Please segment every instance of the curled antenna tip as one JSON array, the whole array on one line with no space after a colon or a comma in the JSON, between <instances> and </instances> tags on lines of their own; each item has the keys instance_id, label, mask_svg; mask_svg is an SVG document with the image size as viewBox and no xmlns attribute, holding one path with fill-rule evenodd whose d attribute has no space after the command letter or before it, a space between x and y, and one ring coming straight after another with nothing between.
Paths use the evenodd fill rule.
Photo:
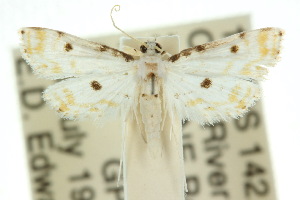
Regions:
<instances>
[{"instance_id":1,"label":"curled antenna tip","mask_svg":"<svg viewBox=\"0 0 300 200\"><path fill-rule=\"evenodd\" d=\"M120 11L120 5L114 5L112 9L111 10L111 15L113 11L117 12Z\"/></svg>"},{"instance_id":2,"label":"curled antenna tip","mask_svg":"<svg viewBox=\"0 0 300 200\"><path fill-rule=\"evenodd\" d=\"M147 46L147 44L143 42L138 40L127 33L121 29L117 26L116 25L115 23L112 15L113 11L117 12L120 11L120 5L114 5L111 10L110 16L114 27L123 33L130 38L131 38L136 41L146 46Z\"/></svg>"}]
</instances>

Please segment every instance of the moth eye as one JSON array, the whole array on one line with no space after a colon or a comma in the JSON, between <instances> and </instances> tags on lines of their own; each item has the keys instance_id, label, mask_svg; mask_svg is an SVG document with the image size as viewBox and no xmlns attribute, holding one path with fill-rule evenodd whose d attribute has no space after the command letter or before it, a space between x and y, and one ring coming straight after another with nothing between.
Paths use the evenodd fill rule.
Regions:
<instances>
[{"instance_id":1,"label":"moth eye","mask_svg":"<svg viewBox=\"0 0 300 200\"><path fill-rule=\"evenodd\" d=\"M158 43L156 43L156 47L159 47L157 48L162 49L161 45ZM156 49L155 50L156 53L159 53L162 52Z\"/></svg>"},{"instance_id":2,"label":"moth eye","mask_svg":"<svg viewBox=\"0 0 300 200\"><path fill-rule=\"evenodd\" d=\"M147 47L143 45L142 46L141 44L140 49L142 53L146 53L147 51Z\"/></svg>"}]
</instances>

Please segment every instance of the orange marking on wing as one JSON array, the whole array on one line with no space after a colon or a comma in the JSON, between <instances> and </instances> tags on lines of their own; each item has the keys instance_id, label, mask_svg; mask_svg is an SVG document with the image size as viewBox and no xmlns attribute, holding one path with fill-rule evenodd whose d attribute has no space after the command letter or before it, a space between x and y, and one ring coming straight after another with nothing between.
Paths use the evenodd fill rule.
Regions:
<instances>
[{"instance_id":1,"label":"orange marking on wing","mask_svg":"<svg viewBox=\"0 0 300 200\"><path fill-rule=\"evenodd\" d=\"M31 36L30 38L31 32L29 31L28 30L26 35L27 37L27 42L26 40L27 44L27 46L26 44L27 48L26 50L27 54L32 54L33 52L32 53L31 40Z\"/></svg>"},{"instance_id":2,"label":"orange marking on wing","mask_svg":"<svg viewBox=\"0 0 300 200\"><path fill-rule=\"evenodd\" d=\"M62 68L57 64L52 68L52 72L55 73L61 73L62 72Z\"/></svg>"},{"instance_id":3,"label":"orange marking on wing","mask_svg":"<svg viewBox=\"0 0 300 200\"><path fill-rule=\"evenodd\" d=\"M262 59L261 58L256 60L251 61L244 65L246 66L240 71L240 74L245 75L251 75L252 73L250 69L251 66L257 64L255 63L259 63Z\"/></svg>"},{"instance_id":4,"label":"orange marking on wing","mask_svg":"<svg viewBox=\"0 0 300 200\"><path fill-rule=\"evenodd\" d=\"M208 107L204 109L211 111L217 110L213 107Z\"/></svg>"},{"instance_id":5,"label":"orange marking on wing","mask_svg":"<svg viewBox=\"0 0 300 200\"><path fill-rule=\"evenodd\" d=\"M246 104L248 103L246 102L249 97L251 94L251 88L250 86L247 90L247 91L244 97L241 99L236 107L237 108L242 109L246 109L247 108Z\"/></svg>"},{"instance_id":6,"label":"orange marking on wing","mask_svg":"<svg viewBox=\"0 0 300 200\"><path fill-rule=\"evenodd\" d=\"M76 68L76 63L73 59L70 63L71 67L72 68Z\"/></svg>"},{"instance_id":7,"label":"orange marking on wing","mask_svg":"<svg viewBox=\"0 0 300 200\"><path fill-rule=\"evenodd\" d=\"M89 109L89 111L94 112L99 112L99 109L95 107L93 107Z\"/></svg>"},{"instance_id":8,"label":"orange marking on wing","mask_svg":"<svg viewBox=\"0 0 300 200\"><path fill-rule=\"evenodd\" d=\"M230 102L234 102L238 101L237 97L239 93L239 92L241 89L242 88L238 85L236 85L232 90L230 95L229 93L229 100Z\"/></svg>"},{"instance_id":9,"label":"orange marking on wing","mask_svg":"<svg viewBox=\"0 0 300 200\"><path fill-rule=\"evenodd\" d=\"M69 89L65 88L63 91L65 94L67 99L67 103L70 105L74 105L75 103L75 99L73 94Z\"/></svg>"},{"instance_id":10,"label":"orange marking on wing","mask_svg":"<svg viewBox=\"0 0 300 200\"><path fill-rule=\"evenodd\" d=\"M112 101L107 100L103 99L95 103L91 103L81 104L77 105L84 108L91 108L96 105L99 104L106 104L111 107L117 107L118 105L118 104Z\"/></svg>"},{"instance_id":11,"label":"orange marking on wing","mask_svg":"<svg viewBox=\"0 0 300 200\"><path fill-rule=\"evenodd\" d=\"M65 112L71 110L66 106L68 105L63 102L61 102L60 106L58 111L61 112Z\"/></svg>"},{"instance_id":12,"label":"orange marking on wing","mask_svg":"<svg viewBox=\"0 0 300 200\"><path fill-rule=\"evenodd\" d=\"M229 103L227 102L212 102L211 104L215 105L216 106L220 106L227 105Z\"/></svg>"},{"instance_id":13,"label":"orange marking on wing","mask_svg":"<svg viewBox=\"0 0 300 200\"><path fill-rule=\"evenodd\" d=\"M264 57L269 53L269 49L266 47L266 43L268 39L268 31L260 31L259 35L258 36L258 41L260 48L260 53L262 57Z\"/></svg>"},{"instance_id":14,"label":"orange marking on wing","mask_svg":"<svg viewBox=\"0 0 300 200\"><path fill-rule=\"evenodd\" d=\"M44 64L43 64L39 66L35 69L44 69L48 68L48 65Z\"/></svg>"},{"instance_id":15,"label":"orange marking on wing","mask_svg":"<svg viewBox=\"0 0 300 200\"><path fill-rule=\"evenodd\" d=\"M65 112L70 110L70 109L67 105L59 96L55 95L55 99L60 103L60 105L58 109L58 112Z\"/></svg>"},{"instance_id":16,"label":"orange marking on wing","mask_svg":"<svg viewBox=\"0 0 300 200\"><path fill-rule=\"evenodd\" d=\"M108 101L108 100L103 99L101 100L97 103L102 104L106 104L111 107L117 107L118 105L118 104L112 101Z\"/></svg>"},{"instance_id":17,"label":"orange marking on wing","mask_svg":"<svg viewBox=\"0 0 300 200\"><path fill-rule=\"evenodd\" d=\"M39 42L35 48L35 51L38 53L42 53L44 50L44 45L45 47L44 41L46 36L46 32L42 30L37 30L36 33L36 37L39 41Z\"/></svg>"},{"instance_id":18,"label":"orange marking on wing","mask_svg":"<svg viewBox=\"0 0 300 200\"><path fill-rule=\"evenodd\" d=\"M229 62L228 63L224 71L223 70L223 74L228 74L229 70L233 67L233 62L231 61Z\"/></svg>"},{"instance_id":19,"label":"orange marking on wing","mask_svg":"<svg viewBox=\"0 0 300 200\"><path fill-rule=\"evenodd\" d=\"M187 106L191 107L192 106L196 106L197 104L201 104L205 101L201 98L196 98L198 99L188 101L187 104Z\"/></svg>"}]
</instances>

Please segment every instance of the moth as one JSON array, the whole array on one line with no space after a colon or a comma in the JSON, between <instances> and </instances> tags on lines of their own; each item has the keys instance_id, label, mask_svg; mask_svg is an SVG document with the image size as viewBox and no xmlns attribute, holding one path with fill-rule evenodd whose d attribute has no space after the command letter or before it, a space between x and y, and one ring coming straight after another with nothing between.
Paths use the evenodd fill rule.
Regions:
<instances>
[{"instance_id":1,"label":"moth","mask_svg":"<svg viewBox=\"0 0 300 200\"><path fill-rule=\"evenodd\" d=\"M268 69L276 64L280 55L282 37L284 32L278 28L265 28L236 34L223 39L203 44L183 50L177 54L168 56L161 45L152 40L140 45L140 49L135 49L136 55L132 55L102 44L85 40L63 32L44 28L31 27L20 29L22 56L32 68L34 73L39 77L53 80L64 79L46 89L43 94L44 100L64 119L79 120L88 118L103 123L108 120L119 118L125 121L131 116L141 116L138 122L143 125L143 134L146 142L153 141L160 138L160 134L166 117L172 118L176 115L179 119L193 121L202 125L214 123L231 118L238 118L244 115L255 103L261 96L261 90L259 82L265 79Z\"/></svg>"}]
</instances>

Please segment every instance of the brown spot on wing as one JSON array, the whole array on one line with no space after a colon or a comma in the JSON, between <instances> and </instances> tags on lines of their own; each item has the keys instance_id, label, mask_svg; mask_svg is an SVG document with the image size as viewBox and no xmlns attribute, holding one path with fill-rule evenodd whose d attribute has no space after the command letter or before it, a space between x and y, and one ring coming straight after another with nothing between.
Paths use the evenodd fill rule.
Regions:
<instances>
[{"instance_id":1,"label":"brown spot on wing","mask_svg":"<svg viewBox=\"0 0 300 200\"><path fill-rule=\"evenodd\" d=\"M239 46L235 45L233 45L230 49L232 54L233 53L237 53L238 49L239 51Z\"/></svg>"},{"instance_id":2,"label":"brown spot on wing","mask_svg":"<svg viewBox=\"0 0 300 200\"><path fill-rule=\"evenodd\" d=\"M216 40L218 41L214 41L210 42L200 45L193 47L192 49L196 51L196 52L200 52L204 51L208 49L214 48L219 46L230 42L231 41L223 40Z\"/></svg>"},{"instance_id":3,"label":"brown spot on wing","mask_svg":"<svg viewBox=\"0 0 300 200\"><path fill-rule=\"evenodd\" d=\"M121 54L117 51L113 51L112 53L114 57L119 57L120 55Z\"/></svg>"},{"instance_id":4,"label":"brown spot on wing","mask_svg":"<svg viewBox=\"0 0 300 200\"><path fill-rule=\"evenodd\" d=\"M203 88L207 88L206 89L210 87L212 85L212 81L208 78L206 78L201 82L200 86Z\"/></svg>"},{"instance_id":5,"label":"brown spot on wing","mask_svg":"<svg viewBox=\"0 0 300 200\"><path fill-rule=\"evenodd\" d=\"M208 44L202 44L204 45L199 45L194 47L183 50L179 53L172 56L168 59L169 61L174 62L178 60L181 56L186 56L186 57L190 56L193 51L200 52L205 50L207 45Z\"/></svg>"},{"instance_id":6,"label":"brown spot on wing","mask_svg":"<svg viewBox=\"0 0 300 200\"><path fill-rule=\"evenodd\" d=\"M92 88L96 91L101 89L102 87L102 86L99 82L94 80L94 82L93 80L90 84Z\"/></svg>"},{"instance_id":7,"label":"brown spot on wing","mask_svg":"<svg viewBox=\"0 0 300 200\"><path fill-rule=\"evenodd\" d=\"M245 39L246 32L243 32L239 34L239 36L241 39Z\"/></svg>"},{"instance_id":8,"label":"brown spot on wing","mask_svg":"<svg viewBox=\"0 0 300 200\"><path fill-rule=\"evenodd\" d=\"M279 36L283 36L284 32L283 34L283 31L279 31Z\"/></svg>"},{"instance_id":9,"label":"brown spot on wing","mask_svg":"<svg viewBox=\"0 0 300 200\"><path fill-rule=\"evenodd\" d=\"M207 43L190 48L183 50L179 53L172 56L167 60L173 62L174 62L178 60L181 56L186 56L186 57L190 55L193 51L197 52L201 52L211 48L214 48L221 45L231 42L226 40L224 41L220 40L222 41L215 41Z\"/></svg>"},{"instance_id":10,"label":"brown spot on wing","mask_svg":"<svg viewBox=\"0 0 300 200\"><path fill-rule=\"evenodd\" d=\"M153 96L157 98L158 96L158 94L156 94Z\"/></svg>"},{"instance_id":11,"label":"brown spot on wing","mask_svg":"<svg viewBox=\"0 0 300 200\"><path fill-rule=\"evenodd\" d=\"M38 30L43 30L45 28L37 27L30 27L31 29Z\"/></svg>"},{"instance_id":12,"label":"brown spot on wing","mask_svg":"<svg viewBox=\"0 0 300 200\"><path fill-rule=\"evenodd\" d=\"M186 49L182 51L179 53L183 56L187 56L186 57L190 55L191 55L191 49Z\"/></svg>"},{"instance_id":13,"label":"brown spot on wing","mask_svg":"<svg viewBox=\"0 0 300 200\"><path fill-rule=\"evenodd\" d=\"M72 50L73 50L73 46L69 43L66 43L64 47L65 51L68 52Z\"/></svg>"},{"instance_id":14,"label":"brown spot on wing","mask_svg":"<svg viewBox=\"0 0 300 200\"><path fill-rule=\"evenodd\" d=\"M206 49L206 45L204 43L203 45L199 45L194 47L195 51L198 52L204 51Z\"/></svg>"},{"instance_id":15,"label":"brown spot on wing","mask_svg":"<svg viewBox=\"0 0 300 200\"><path fill-rule=\"evenodd\" d=\"M111 53L112 53L113 56L118 57L120 56L124 58L126 62L129 62L134 60L133 56L130 55L116 49L105 45L100 45L99 47L94 50L96 50L101 52L108 51Z\"/></svg>"},{"instance_id":16,"label":"brown spot on wing","mask_svg":"<svg viewBox=\"0 0 300 200\"><path fill-rule=\"evenodd\" d=\"M95 50L99 50L101 52L107 51L107 46L105 45L101 45L98 47L100 48Z\"/></svg>"},{"instance_id":17,"label":"brown spot on wing","mask_svg":"<svg viewBox=\"0 0 300 200\"><path fill-rule=\"evenodd\" d=\"M178 54L173 55L173 56L177 55L179 56L178 58L181 56L185 56L187 57L191 55L193 51L200 52L205 50L206 48L205 43L204 45L200 45L190 48L188 48L183 50Z\"/></svg>"},{"instance_id":18,"label":"brown spot on wing","mask_svg":"<svg viewBox=\"0 0 300 200\"><path fill-rule=\"evenodd\" d=\"M26 32L23 30L21 30L21 34L24 34Z\"/></svg>"},{"instance_id":19,"label":"brown spot on wing","mask_svg":"<svg viewBox=\"0 0 300 200\"><path fill-rule=\"evenodd\" d=\"M169 58L167 59L172 62L173 62L177 61L180 57L180 53L178 54L176 54L172 56Z\"/></svg>"},{"instance_id":20,"label":"brown spot on wing","mask_svg":"<svg viewBox=\"0 0 300 200\"><path fill-rule=\"evenodd\" d=\"M274 28L268 27L264 28L262 28L259 30L263 32L264 31L269 31L273 29Z\"/></svg>"},{"instance_id":21,"label":"brown spot on wing","mask_svg":"<svg viewBox=\"0 0 300 200\"><path fill-rule=\"evenodd\" d=\"M61 37L65 35L65 33L60 31L57 31L59 37Z\"/></svg>"}]
</instances>

